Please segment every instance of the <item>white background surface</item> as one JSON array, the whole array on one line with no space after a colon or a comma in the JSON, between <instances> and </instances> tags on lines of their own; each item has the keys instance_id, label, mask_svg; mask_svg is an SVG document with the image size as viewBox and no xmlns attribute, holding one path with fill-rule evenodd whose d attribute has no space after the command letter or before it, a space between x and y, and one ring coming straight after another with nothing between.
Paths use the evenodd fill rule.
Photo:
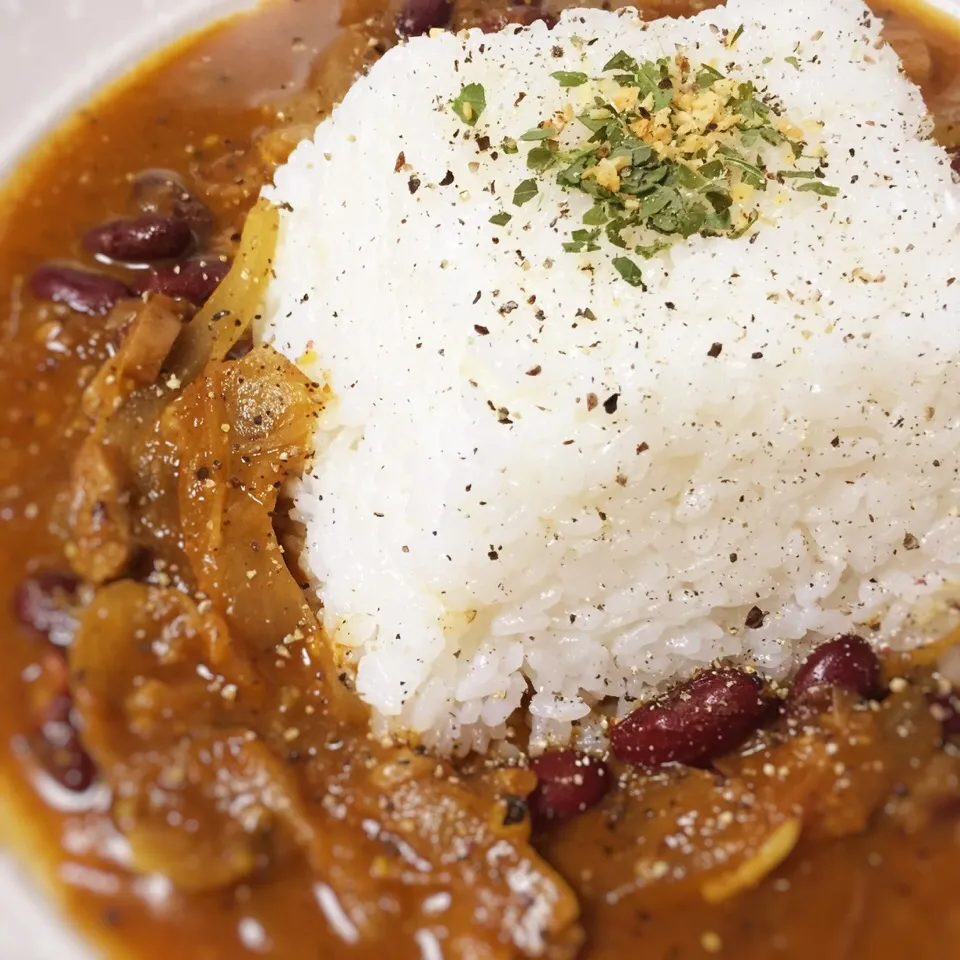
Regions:
<instances>
[{"instance_id":1,"label":"white background surface","mask_svg":"<svg viewBox=\"0 0 960 960\"><path fill-rule=\"evenodd\" d=\"M136 62L140 57L188 29L223 14L254 5L255 0L0 0L0 174L9 169L19 154L45 130L104 81ZM21 881L16 867L0 858L0 960L91 960L90 954L54 921L35 893ZM927 0L959 15L960 0Z\"/></svg>"}]
</instances>

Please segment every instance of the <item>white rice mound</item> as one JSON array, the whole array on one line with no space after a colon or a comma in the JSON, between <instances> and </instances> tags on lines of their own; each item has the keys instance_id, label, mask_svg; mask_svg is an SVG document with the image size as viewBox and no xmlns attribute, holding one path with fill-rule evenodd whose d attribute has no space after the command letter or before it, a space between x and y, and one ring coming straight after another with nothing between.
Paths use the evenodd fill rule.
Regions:
<instances>
[{"instance_id":1,"label":"white rice mound","mask_svg":"<svg viewBox=\"0 0 960 960\"><path fill-rule=\"evenodd\" d=\"M634 12L568 11L557 26L418 38L386 54L280 171L266 197L283 207L275 273L259 334L331 390L316 431L316 465L296 490L296 513L306 526L305 564L315 579L328 636L356 673L356 691L373 708L377 730L413 731L438 750L465 750L504 736L510 713L527 702L537 744L596 728L592 709L601 698L620 698L621 707L721 656L782 676L817 639L866 629L878 644L917 642L907 625L915 606L960 578L957 430L960 419L960 255L956 191L944 151L931 141L922 98L879 39L880 24L858 0L733 1L691 19L640 22ZM497 149L564 105L591 102L591 84L563 91L550 73L581 70L594 78L619 49L642 61L678 50L776 94L811 144L827 148L827 180L842 190L834 199L770 185L754 230L740 239L692 237L643 265L646 293L617 276L610 243L590 255L561 250L593 201L544 177L535 200L516 208L512 191L527 177L525 142L514 156ZM467 83L483 84L487 107L471 132L449 105ZM744 626L754 606L767 615L759 628ZM513 215L503 228L489 219L503 210ZM722 43L744 25L733 51Z\"/></svg>"}]
</instances>

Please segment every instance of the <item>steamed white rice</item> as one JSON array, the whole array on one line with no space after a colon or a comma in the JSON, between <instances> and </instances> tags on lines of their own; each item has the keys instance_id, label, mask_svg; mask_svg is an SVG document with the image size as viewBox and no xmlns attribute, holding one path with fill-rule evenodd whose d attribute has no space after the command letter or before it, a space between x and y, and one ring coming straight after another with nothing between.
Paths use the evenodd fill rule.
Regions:
<instances>
[{"instance_id":1,"label":"steamed white rice","mask_svg":"<svg viewBox=\"0 0 960 960\"><path fill-rule=\"evenodd\" d=\"M316 466L296 491L296 509L308 532L304 562L316 581L326 627L382 728L416 732L441 750L486 745L529 693L536 738L564 739L602 697L624 704L719 657L739 658L777 676L813 641L846 630L868 630L877 642L906 642L909 610L960 577L956 432L960 417L960 293L955 190L944 152L929 139L924 104L879 38L880 24L858 0L733 1L692 19L641 23L632 12L568 11L557 26L417 39L388 53L278 173L266 196L285 207L266 316L259 333L332 391L318 424ZM572 255L561 247L592 201L543 178L535 200L514 208L512 192L529 174L523 157L495 149L591 89L560 90L552 71L584 71L592 77L621 48L640 60L683 53L777 94L812 146L826 148L828 180L842 191L832 199L772 188L761 199L762 220L742 239L692 237L643 265L647 292L623 283L611 265L614 248ZM487 107L470 137L449 104L467 82L483 84ZM501 210L514 216L505 227L489 222ZM744 25L733 51L722 43ZM493 149L478 149L477 134L489 136Z\"/></svg>"}]
</instances>

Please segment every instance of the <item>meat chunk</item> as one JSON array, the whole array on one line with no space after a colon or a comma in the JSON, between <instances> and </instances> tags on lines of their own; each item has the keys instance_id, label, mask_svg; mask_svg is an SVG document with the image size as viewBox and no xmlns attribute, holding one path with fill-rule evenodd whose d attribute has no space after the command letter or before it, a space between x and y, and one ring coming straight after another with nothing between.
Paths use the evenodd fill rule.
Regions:
<instances>
[{"instance_id":1,"label":"meat chunk","mask_svg":"<svg viewBox=\"0 0 960 960\"><path fill-rule=\"evenodd\" d=\"M69 516L71 538L67 548L68 557L75 573L82 578L98 584L117 578L123 573L132 557L134 548L129 492L123 476L122 460L115 450L101 441L99 433L92 433L84 442L73 464L71 483L72 493Z\"/></svg>"},{"instance_id":2,"label":"meat chunk","mask_svg":"<svg viewBox=\"0 0 960 960\"><path fill-rule=\"evenodd\" d=\"M125 302L114 309L107 321L107 328L119 344L115 354L103 364L97 375L83 393L83 410L93 421L108 416L117 410L134 389L154 383L159 376L162 366L183 326L185 307L168 297L156 296L144 302Z\"/></svg>"}]
</instances>

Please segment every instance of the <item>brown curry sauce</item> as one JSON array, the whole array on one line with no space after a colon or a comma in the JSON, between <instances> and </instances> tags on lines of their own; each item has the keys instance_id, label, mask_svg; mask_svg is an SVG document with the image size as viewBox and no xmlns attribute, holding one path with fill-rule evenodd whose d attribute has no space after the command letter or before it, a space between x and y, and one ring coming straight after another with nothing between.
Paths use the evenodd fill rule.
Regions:
<instances>
[{"instance_id":1,"label":"brown curry sauce","mask_svg":"<svg viewBox=\"0 0 960 960\"><path fill-rule=\"evenodd\" d=\"M45 145L0 200L0 519L4 525L0 580L5 585L0 770L4 787L1 809L10 841L94 942L123 956L219 958L256 955L296 960L329 956L505 957L539 946L515 935L538 903L512 894L493 853L504 843L558 898L547 906L546 956L761 958L949 956L960 939L960 909L952 893L960 881L960 759L923 696L930 679L919 669L872 707L841 692L798 730L779 720L707 769L675 767L653 775L616 766L617 783L598 807L534 833L540 862L527 844L529 819L522 801L536 780L525 768L473 760L453 768L420 754L372 743L344 685L320 656L278 656L275 645L235 627L241 618L179 599L171 585L197 591L196 578L176 573L184 551L156 545L186 520L164 501L136 536L151 543L152 565L133 566L92 600L104 623L98 638L67 657L94 755L116 751L114 779L159 788L156 809L143 810L136 786L110 810L102 792L51 789L40 728L66 679L62 657L15 618L15 590L37 572L69 570L71 476L90 428L78 416L82 392L116 344L103 317L85 317L31 298L24 280L47 259L92 262L78 240L90 227L130 211L131 178L144 169L166 168L180 173L214 216L205 240L210 255L234 256L243 222L271 168L392 39L394 13L377 0L357 0L341 28L325 0L271 0L261 9L185 42L85 109ZM948 138L952 119L936 106L956 81L957 38L898 19L899 42ZM117 657L109 639L141 636L177 618L184 650L161 665L136 641ZM247 678L233 699L196 682L196 668L218 657L224 673ZM454 4L455 23L495 22L516 8L474 1ZM128 737L122 723L96 740L89 719L131 709L132 696L142 725ZM751 874L758 849L776 857L798 818L804 822L798 845L778 868ZM208 787L220 777L220 801L257 799L253 822L210 805ZM179 889L121 866L126 841L136 844L138 863L173 875ZM274 381L269 359L254 353L236 363L268 387ZM221 367L217 398L229 410L232 373ZM647 13L683 14L692 4L664 0ZM130 435L140 444L153 426L133 423ZM238 569L261 569L248 551L237 558ZM269 532L256 541L258 554L272 543ZM78 759L73 776L93 776ZM145 695L143 677L162 682ZM130 737L154 749L137 754ZM59 749L85 757L72 741ZM229 631L230 651L216 645Z\"/></svg>"}]
</instances>

